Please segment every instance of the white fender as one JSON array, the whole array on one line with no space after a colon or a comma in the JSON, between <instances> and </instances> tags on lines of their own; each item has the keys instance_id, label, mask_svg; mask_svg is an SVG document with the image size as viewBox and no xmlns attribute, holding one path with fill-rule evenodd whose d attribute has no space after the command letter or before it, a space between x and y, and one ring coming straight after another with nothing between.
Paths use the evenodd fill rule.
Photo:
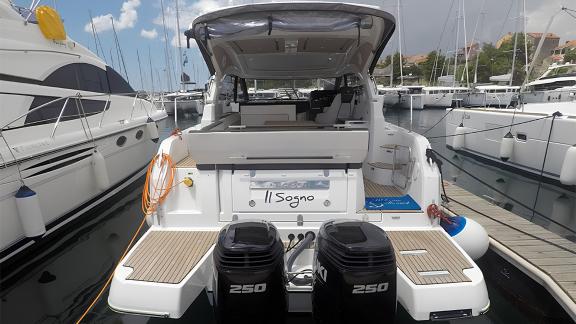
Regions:
<instances>
[{"instance_id":1,"label":"white fender","mask_svg":"<svg viewBox=\"0 0 576 324\"><path fill-rule=\"evenodd\" d=\"M455 150L460 150L465 147L465 135L461 135L466 132L466 128L461 123L455 130L453 138L452 147Z\"/></svg>"},{"instance_id":2,"label":"white fender","mask_svg":"<svg viewBox=\"0 0 576 324\"><path fill-rule=\"evenodd\" d=\"M513 151L515 139L511 132L509 132L502 138L500 146L500 152L499 156L501 160L506 161L507 161L511 158Z\"/></svg>"},{"instance_id":3,"label":"white fender","mask_svg":"<svg viewBox=\"0 0 576 324\"><path fill-rule=\"evenodd\" d=\"M45 224L40 207L39 198L36 192L23 184L16 193L15 196L16 206L23 230L26 237L35 237L42 236L46 231Z\"/></svg>"},{"instance_id":4,"label":"white fender","mask_svg":"<svg viewBox=\"0 0 576 324\"><path fill-rule=\"evenodd\" d=\"M157 143L159 139L159 134L156 122L150 118L148 118L146 126L150 139L155 143Z\"/></svg>"},{"instance_id":5,"label":"white fender","mask_svg":"<svg viewBox=\"0 0 576 324\"><path fill-rule=\"evenodd\" d=\"M95 178L98 189L103 190L101 191L108 189L110 186L110 182L107 170L106 162L102 154L97 150L95 150L92 155L92 162L94 173Z\"/></svg>"},{"instance_id":6,"label":"white fender","mask_svg":"<svg viewBox=\"0 0 576 324\"><path fill-rule=\"evenodd\" d=\"M560 174L560 183L567 185L576 185L576 144L566 151Z\"/></svg>"},{"instance_id":7,"label":"white fender","mask_svg":"<svg viewBox=\"0 0 576 324\"><path fill-rule=\"evenodd\" d=\"M444 229L456 242L473 260L477 260L485 254L489 247L489 238L487 232L482 226L472 219L461 216L456 216L449 218L453 221L451 224L441 221L441 225Z\"/></svg>"}]
</instances>

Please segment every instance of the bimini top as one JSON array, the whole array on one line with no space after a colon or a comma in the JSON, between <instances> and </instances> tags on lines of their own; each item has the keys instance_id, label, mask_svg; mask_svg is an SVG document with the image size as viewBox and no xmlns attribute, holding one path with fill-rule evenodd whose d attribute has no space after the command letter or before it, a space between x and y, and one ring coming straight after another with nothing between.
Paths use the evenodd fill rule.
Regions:
<instances>
[{"instance_id":1,"label":"bimini top","mask_svg":"<svg viewBox=\"0 0 576 324\"><path fill-rule=\"evenodd\" d=\"M230 74L244 78L269 79L304 78L320 78L337 77L347 73L372 72L381 53L395 28L395 18L388 13L371 6L323 2L302 2L300 3L277 3L251 4L227 8L203 15L194 20L186 34L188 40L192 38L196 40L211 73Z\"/></svg>"}]
</instances>

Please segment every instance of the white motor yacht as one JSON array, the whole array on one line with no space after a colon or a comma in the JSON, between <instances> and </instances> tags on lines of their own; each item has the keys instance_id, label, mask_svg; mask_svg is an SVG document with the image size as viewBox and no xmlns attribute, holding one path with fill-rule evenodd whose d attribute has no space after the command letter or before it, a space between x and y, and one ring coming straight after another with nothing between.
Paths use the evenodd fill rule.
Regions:
<instances>
[{"instance_id":1,"label":"white motor yacht","mask_svg":"<svg viewBox=\"0 0 576 324\"><path fill-rule=\"evenodd\" d=\"M487 237L481 226L469 219L463 224L441 213L440 172L425 137L386 122L382 110L383 101L370 74L395 28L395 17L373 6L317 2L249 4L218 10L196 18L185 35L196 40L215 81L210 86L202 122L163 141L149 179L150 186L162 192L161 200L146 188L150 227L117 265L107 301L114 311L179 319L195 299L209 297L219 322L281 323L287 312L312 312L315 318L325 323L388 323L394 320L399 302L415 320L444 320L477 316L487 311L490 303L483 275L474 260L487 250ZM247 80L316 79L332 80L333 88L311 91L309 100L252 100L247 94Z\"/></svg>"},{"instance_id":2,"label":"white motor yacht","mask_svg":"<svg viewBox=\"0 0 576 324\"><path fill-rule=\"evenodd\" d=\"M105 200L144 174L144 168L157 149L158 136L157 123L168 117L164 111L156 109L152 103L142 99L122 77L93 53L66 36L63 26L56 11L44 6L31 10L15 7L9 0L0 0L0 90L0 221L0 262L4 265L15 256L40 242L46 242L56 230L78 217L85 211Z\"/></svg>"},{"instance_id":3,"label":"white motor yacht","mask_svg":"<svg viewBox=\"0 0 576 324\"><path fill-rule=\"evenodd\" d=\"M540 77L536 80L528 83L521 93L521 99L523 103L536 103L551 102L574 101L576 94L576 64L567 63L562 65L553 65Z\"/></svg>"}]
</instances>

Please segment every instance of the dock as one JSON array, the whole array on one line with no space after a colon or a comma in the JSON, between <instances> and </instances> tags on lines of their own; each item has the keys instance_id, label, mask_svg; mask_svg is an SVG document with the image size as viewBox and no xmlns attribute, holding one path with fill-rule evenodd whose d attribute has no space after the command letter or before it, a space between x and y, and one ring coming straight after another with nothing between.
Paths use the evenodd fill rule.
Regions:
<instances>
[{"instance_id":1,"label":"dock","mask_svg":"<svg viewBox=\"0 0 576 324\"><path fill-rule=\"evenodd\" d=\"M490 248L510 263L547 289L550 293L576 322L576 254L566 250L576 251L576 244L552 232L545 228L489 202L469 192L450 182L445 181L445 189L450 201L447 205L453 212L467 217L476 221L486 229L490 238ZM505 223L500 223L479 213L485 214ZM479 212L472 210L458 203L469 206Z\"/></svg>"}]
</instances>

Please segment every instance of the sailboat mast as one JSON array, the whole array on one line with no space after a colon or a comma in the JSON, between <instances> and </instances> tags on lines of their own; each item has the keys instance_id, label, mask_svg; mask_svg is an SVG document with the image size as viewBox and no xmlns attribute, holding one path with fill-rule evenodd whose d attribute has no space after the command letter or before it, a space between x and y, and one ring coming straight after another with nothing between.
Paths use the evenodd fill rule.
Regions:
<instances>
[{"instance_id":1,"label":"sailboat mast","mask_svg":"<svg viewBox=\"0 0 576 324\"><path fill-rule=\"evenodd\" d=\"M166 27L165 16L163 1L164 0L160 0L161 5L162 21L164 35L165 55L165 62L166 66L165 70L167 78L167 87L168 91L171 91L172 85L171 75L170 71L170 67L169 52L168 48L169 44L168 43L168 39Z\"/></svg>"},{"instance_id":2,"label":"sailboat mast","mask_svg":"<svg viewBox=\"0 0 576 324\"><path fill-rule=\"evenodd\" d=\"M150 45L148 48L148 54L150 70L151 82L152 94L156 93L155 92L154 78L153 71L153 67L152 63L150 49Z\"/></svg>"},{"instance_id":3,"label":"sailboat mast","mask_svg":"<svg viewBox=\"0 0 576 324\"><path fill-rule=\"evenodd\" d=\"M529 67L528 60L528 51L527 32L527 25L526 6L526 0L523 0L523 16L522 14L523 20L523 25L524 39L524 43L525 63L525 74L529 73L528 72L528 65Z\"/></svg>"},{"instance_id":4,"label":"sailboat mast","mask_svg":"<svg viewBox=\"0 0 576 324\"><path fill-rule=\"evenodd\" d=\"M403 68L402 47L402 28L401 19L400 4L400 0L397 0L397 6L398 26L399 26L398 31L398 42L399 56L400 76L400 85L403 85Z\"/></svg>"},{"instance_id":5,"label":"sailboat mast","mask_svg":"<svg viewBox=\"0 0 576 324\"><path fill-rule=\"evenodd\" d=\"M100 56L98 47L98 43L96 38L96 34L95 27L93 21L92 14L91 16L91 12L89 9L89 14L91 27L94 41L97 55ZM104 53L103 54L104 56Z\"/></svg>"},{"instance_id":6,"label":"sailboat mast","mask_svg":"<svg viewBox=\"0 0 576 324\"><path fill-rule=\"evenodd\" d=\"M142 71L140 58L138 49L136 50L137 54L137 57L139 70L141 86L141 90L145 89L144 88L144 84Z\"/></svg>"},{"instance_id":7,"label":"sailboat mast","mask_svg":"<svg viewBox=\"0 0 576 324\"><path fill-rule=\"evenodd\" d=\"M515 27L514 43L512 55L512 62L511 73L509 81L509 86L512 86L513 82L514 73L515 69L516 59L517 46L518 36L518 20L516 20ZM519 4L518 7L520 7Z\"/></svg>"},{"instance_id":8,"label":"sailboat mast","mask_svg":"<svg viewBox=\"0 0 576 324\"><path fill-rule=\"evenodd\" d=\"M465 5L465 1L463 1L462 4L462 11L463 23L464 43L464 50L465 64L465 68L466 82L467 87L469 87L469 81L468 60L468 52L469 54L467 39L466 17ZM470 48L471 50L471 45Z\"/></svg>"},{"instance_id":9,"label":"sailboat mast","mask_svg":"<svg viewBox=\"0 0 576 324\"><path fill-rule=\"evenodd\" d=\"M391 66L390 73L390 87L394 86L393 85L393 80L394 64L394 53L392 53L391 55L391 59L390 68Z\"/></svg>"},{"instance_id":10,"label":"sailboat mast","mask_svg":"<svg viewBox=\"0 0 576 324\"><path fill-rule=\"evenodd\" d=\"M457 86L456 85L456 79L458 60L458 44L460 29L460 24L459 26L460 19L460 15L461 5L460 0L458 1L457 20L456 22L457 28L455 44L454 63L453 83L453 87Z\"/></svg>"},{"instance_id":11,"label":"sailboat mast","mask_svg":"<svg viewBox=\"0 0 576 324\"><path fill-rule=\"evenodd\" d=\"M180 78L181 90L184 90L184 80L183 75L184 75L182 59L181 34L180 36L179 12L178 0L175 0L176 14L177 31L176 33L178 44L178 59L180 74Z\"/></svg>"}]
</instances>

